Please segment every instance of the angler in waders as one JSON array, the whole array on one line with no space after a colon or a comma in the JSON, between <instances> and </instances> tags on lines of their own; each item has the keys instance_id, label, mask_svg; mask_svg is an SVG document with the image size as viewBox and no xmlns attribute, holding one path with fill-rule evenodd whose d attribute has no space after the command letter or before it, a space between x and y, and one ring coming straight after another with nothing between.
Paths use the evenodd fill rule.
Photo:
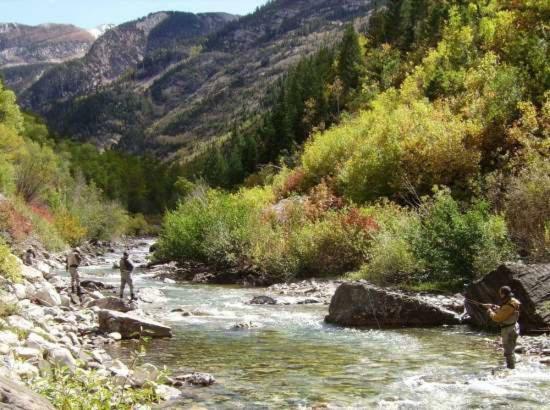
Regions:
<instances>
[{"instance_id":1,"label":"angler in waders","mask_svg":"<svg viewBox=\"0 0 550 410\"><path fill-rule=\"evenodd\" d=\"M133 285L132 274L134 267L132 263L129 259L129 255L128 252L124 252L121 260L120 261L119 265L121 276L120 299L123 299L124 294L124 290L127 283L130 290L131 296L131 300L136 300L134 293L134 289Z\"/></svg>"},{"instance_id":2,"label":"angler in waders","mask_svg":"<svg viewBox=\"0 0 550 410\"><path fill-rule=\"evenodd\" d=\"M78 248L76 248L71 252L70 252L66 259L66 270L70 273L71 279L71 292L80 296L82 293L80 285L80 279L78 269L82 261L82 257Z\"/></svg>"},{"instance_id":3,"label":"angler in waders","mask_svg":"<svg viewBox=\"0 0 550 410\"><path fill-rule=\"evenodd\" d=\"M504 355L506 359L506 364L509 369L515 369L515 350L517 341L519 334L519 327L518 322L521 303L515 299L510 287L506 286L499 289L499 295L503 302L502 306L497 306L489 304L483 305L486 309L491 319L499 325L501 329L501 334L504 351Z\"/></svg>"}]
</instances>

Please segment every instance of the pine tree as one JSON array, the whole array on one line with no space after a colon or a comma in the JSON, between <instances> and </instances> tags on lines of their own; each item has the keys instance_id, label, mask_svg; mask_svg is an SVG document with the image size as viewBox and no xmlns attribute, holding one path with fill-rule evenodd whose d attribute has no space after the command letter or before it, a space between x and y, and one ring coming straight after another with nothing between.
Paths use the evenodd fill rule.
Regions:
<instances>
[{"instance_id":1,"label":"pine tree","mask_svg":"<svg viewBox=\"0 0 550 410\"><path fill-rule=\"evenodd\" d=\"M337 69L339 78L342 80L346 92L353 90L358 89L361 83L364 64L364 57L363 57L358 35L353 26L351 24L346 28L340 50Z\"/></svg>"}]
</instances>

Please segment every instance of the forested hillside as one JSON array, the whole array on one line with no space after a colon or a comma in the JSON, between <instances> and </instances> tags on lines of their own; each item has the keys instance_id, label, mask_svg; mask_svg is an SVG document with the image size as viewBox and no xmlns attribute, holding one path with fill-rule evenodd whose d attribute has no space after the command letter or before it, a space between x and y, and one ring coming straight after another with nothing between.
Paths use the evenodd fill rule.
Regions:
<instances>
[{"instance_id":1,"label":"forested hillside","mask_svg":"<svg viewBox=\"0 0 550 410\"><path fill-rule=\"evenodd\" d=\"M101 190L93 181L88 183L81 169L90 170L89 166L81 168L81 159L76 153L84 151L85 147L69 149L55 143L44 124L35 117L21 112L16 103L15 95L0 83L0 241L9 241L13 247L21 249L39 243L51 250L61 250L68 244L76 245L87 239L109 239L121 235L136 225L144 225L146 221L130 219L126 210L119 203L106 198ZM133 174L130 167L125 166L126 178L131 178ZM94 156L89 149L87 160L92 161ZM96 152L95 157L100 159L100 154ZM108 178L116 178L115 174Z\"/></svg>"},{"instance_id":2,"label":"forested hillside","mask_svg":"<svg viewBox=\"0 0 550 410\"><path fill-rule=\"evenodd\" d=\"M394 0L379 8L370 19L368 30L357 34L349 27L341 45L300 62L273 92L274 105L267 115L233 126L232 138L205 157L205 174L212 173L214 160L220 171L208 177L217 186L231 186L259 163L280 160L247 180L249 187L231 194L196 184L185 202L166 216L158 257L178 260L193 259L215 264L263 272L281 278L351 274L380 283L420 287L455 288L495 268L500 262L519 258L534 261L550 258L550 139L550 70L547 35L550 7L543 0L516 1L506 0L472 1ZM235 163L244 171L235 177Z\"/></svg>"}]
</instances>

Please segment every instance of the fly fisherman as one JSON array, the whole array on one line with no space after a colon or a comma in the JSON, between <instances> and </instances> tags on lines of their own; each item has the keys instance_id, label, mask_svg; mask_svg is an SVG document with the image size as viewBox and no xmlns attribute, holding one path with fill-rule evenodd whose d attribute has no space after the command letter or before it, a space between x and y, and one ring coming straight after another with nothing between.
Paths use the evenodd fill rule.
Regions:
<instances>
[{"instance_id":1,"label":"fly fisherman","mask_svg":"<svg viewBox=\"0 0 550 410\"><path fill-rule=\"evenodd\" d=\"M124 290L127 283L130 290L131 296L131 300L136 300L134 293L134 289L133 285L132 274L134 267L132 263L129 259L129 255L128 252L124 252L121 260L120 261L119 265L121 276L120 299L123 299L124 295Z\"/></svg>"},{"instance_id":2,"label":"fly fisherman","mask_svg":"<svg viewBox=\"0 0 550 410\"><path fill-rule=\"evenodd\" d=\"M483 305L486 309L491 319L499 325L501 329L501 334L504 351L504 355L506 359L506 364L509 369L515 369L515 350L517 341L519 334L519 327L518 322L521 303L515 298L510 287L506 286L499 289L499 295L503 303L500 307L495 305L487 304Z\"/></svg>"},{"instance_id":3,"label":"fly fisherman","mask_svg":"<svg viewBox=\"0 0 550 410\"><path fill-rule=\"evenodd\" d=\"M78 269L82 261L82 257L78 248L76 248L71 252L70 252L66 259L66 270L70 273L71 279L71 291L74 295L76 292L79 297L82 293L80 285L80 279Z\"/></svg>"}]
</instances>

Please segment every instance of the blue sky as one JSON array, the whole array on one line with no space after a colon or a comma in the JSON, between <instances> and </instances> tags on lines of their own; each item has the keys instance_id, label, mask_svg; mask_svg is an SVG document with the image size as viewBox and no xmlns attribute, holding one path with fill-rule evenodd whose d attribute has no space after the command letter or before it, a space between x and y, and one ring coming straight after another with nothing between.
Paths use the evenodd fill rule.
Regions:
<instances>
[{"instance_id":1,"label":"blue sky","mask_svg":"<svg viewBox=\"0 0 550 410\"><path fill-rule=\"evenodd\" d=\"M197 13L202 12L220 11L243 15L251 12L258 6L266 2L266 0L0 0L0 22L13 22L32 25L43 23L69 23L85 28L91 28L101 24L110 23L119 24L148 14L155 11L168 10L188 11Z\"/></svg>"}]
</instances>

